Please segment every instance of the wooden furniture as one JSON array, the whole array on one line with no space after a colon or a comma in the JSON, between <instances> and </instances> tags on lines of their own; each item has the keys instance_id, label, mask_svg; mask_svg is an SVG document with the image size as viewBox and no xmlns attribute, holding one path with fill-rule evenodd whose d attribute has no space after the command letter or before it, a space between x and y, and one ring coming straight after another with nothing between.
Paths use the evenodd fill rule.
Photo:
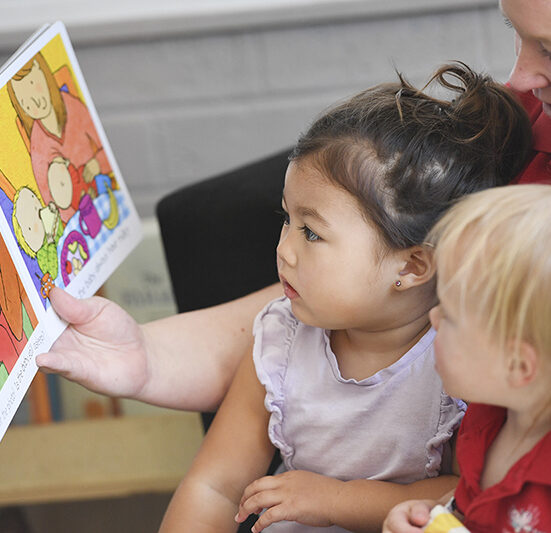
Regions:
<instances>
[{"instance_id":1,"label":"wooden furniture","mask_svg":"<svg viewBox=\"0 0 551 533\"><path fill-rule=\"evenodd\" d=\"M62 422L40 425L16 426L9 428L0 444L0 506L125 496L133 494L157 492L172 492L186 472L202 440L203 432L199 414L176 412L171 414L120 417Z\"/></svg>"}]
</instances>

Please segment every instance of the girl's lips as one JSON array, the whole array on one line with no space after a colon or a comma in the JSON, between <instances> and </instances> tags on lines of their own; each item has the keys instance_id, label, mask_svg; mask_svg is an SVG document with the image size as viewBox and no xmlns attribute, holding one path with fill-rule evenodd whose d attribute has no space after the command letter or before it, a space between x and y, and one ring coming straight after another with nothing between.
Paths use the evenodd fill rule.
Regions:
<instances>
[{"instance_id":1,"label":"girl's lips","mask_svg":"<svg viewBox=\"0 0 551 533\"><path fill-rule=\"evenodd\" d=\"M280 277L280 278L283 288L285 296L291 300L295 299L299 296L298 292L282 277Z\"/></svg>"}]
</instances>

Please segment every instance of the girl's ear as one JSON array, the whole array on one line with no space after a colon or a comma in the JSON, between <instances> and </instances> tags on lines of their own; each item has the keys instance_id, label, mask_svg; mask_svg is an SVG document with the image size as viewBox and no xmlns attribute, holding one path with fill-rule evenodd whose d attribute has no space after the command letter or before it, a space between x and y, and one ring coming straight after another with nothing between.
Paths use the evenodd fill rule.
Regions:
<instances>
[{"instance_id":1,"label":"girl's ear","mask_svg":"<svg viewBox=\"0 0 551 533\"><path fill-rule=\"evenodd\" d=\"M431 280L434 276L436 271L434 259L433 249L427 246L414 246L403 251L403 255L401 259L403 265L401 269L398 273L400 284L396 286L401 289L405 289L424 284Z\"/></svg>"},{"instance_id":2,"label":"girl's ear","mask_svg":"<svg viewBox=\"0 0 551 533\"><path fill-rule=\"evenodd\" d=\"M529 384L534 380L537 374L539 366L539 356L537 351L532 344L522 340L518 347L514 347L512 342L508 350L507 361L507 378L509 386L513 388L519 388Z\"/></svg>"}]
</instances>

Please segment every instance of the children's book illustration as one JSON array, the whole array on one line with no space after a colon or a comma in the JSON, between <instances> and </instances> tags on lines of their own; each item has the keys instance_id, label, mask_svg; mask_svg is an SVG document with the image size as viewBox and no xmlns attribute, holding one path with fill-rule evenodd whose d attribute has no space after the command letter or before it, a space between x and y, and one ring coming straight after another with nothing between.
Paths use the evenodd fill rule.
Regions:
<instances>
[{"instance_id":1,"label":"children's book illustration","mask_svg":"<svg viewBox=\"0 0 551 533\"><path fill-rule=\"evenodd\" d=\"M58 22L41 29L18 50L0 72L0 180L0 234L4 239L5 256L13 261L13 275L19 280L21 309L28 325L25 336L18 336L27 351L29 374L36 372L33 356L41 351L47 350L64 327L50 307L48 297L52 287L57 286L78 297L91 296L140 239L139 220L94 107L64 26ZM0 391L0 439L18 403L19 394L13 395L14 390L26 389L22 381L8 395L13 355L4 367L0 366ZM4 311L4 294L1 295L2 311ZM17 359L24 350L20 348Z\"/></svg>"},{"instance_id":2,"label":"children's book illustration","mask_svg":"<svg viewBox=\"0 0 551 533\"><path fill-rule=\"evenodd\" d=\"M37 324L37 318L33 310L18 273L15 267L4 241L0 235L0 391L12 371L21 352L25 346Z\"/></svg>"}]
</instances>

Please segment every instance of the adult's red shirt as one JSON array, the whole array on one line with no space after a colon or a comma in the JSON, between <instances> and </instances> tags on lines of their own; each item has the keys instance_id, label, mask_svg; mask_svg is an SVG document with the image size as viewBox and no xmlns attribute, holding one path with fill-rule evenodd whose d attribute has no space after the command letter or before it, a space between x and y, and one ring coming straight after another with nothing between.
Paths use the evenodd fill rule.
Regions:
<instances>
[{"instance_id":1,"label":"adult's red shirt","mask_svg":"<svg viewBox=\"0 0 551 533\"><path fill-rule=\"evenodd\" d=\"M533 140L533 153L532 157L527 165L514 183L534 183L551 184L551 117L547 116L542 110L542 104L530 91L526 93L517 93L530 118L532 126Z\"/></svg>"}]
</instances>

